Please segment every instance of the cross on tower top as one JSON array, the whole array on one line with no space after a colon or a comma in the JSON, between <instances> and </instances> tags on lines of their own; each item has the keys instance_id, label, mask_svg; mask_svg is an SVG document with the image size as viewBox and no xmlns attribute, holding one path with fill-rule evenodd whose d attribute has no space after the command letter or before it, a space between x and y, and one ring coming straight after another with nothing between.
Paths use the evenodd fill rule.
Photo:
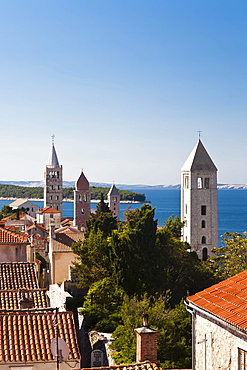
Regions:
<instances>
[{"instance_id":1,"label":"cross on tower top","mask_svg":"<svg viewBox=\"0 0 247 370\"><path fill-rule=\"evenodd\" d=\"M50 137L52 137L52 145L54 145L55 134L54 136L54 134Z\"/></svg>"},{"instance_id":2,"label":"cross on tower top","mask_svg":"<svg viewBox=\"0 0 247 370\"><path fill-rule=\"evenodd\" d=\"M199 131L197 131L199 135L199 140L201 138L201 134L202 132L199 128Z\"/></svg>"}]
</instances>

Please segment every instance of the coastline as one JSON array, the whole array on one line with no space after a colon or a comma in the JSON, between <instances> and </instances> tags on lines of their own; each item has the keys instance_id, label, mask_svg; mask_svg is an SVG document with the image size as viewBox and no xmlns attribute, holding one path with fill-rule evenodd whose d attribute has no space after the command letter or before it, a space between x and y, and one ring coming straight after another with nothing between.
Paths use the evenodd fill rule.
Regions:
<instances>
[{"instance_id":1,"label":"coastline","mask_svg":"<svg viewBox=\"0 0 247 370\"><path fill-rule=\"evenodd\" d=\"M150 203L150 201L137 201L123 200L119 202L125 204L137 204L146 203ZM14 201L18 199L22 199L22 198L12 197L0 197L0 200ZM23 199L28 200L32 202L33 201L44 201L44 199L42 197L41 199L37 198L23 198ZM74 200L72 199L65 198L61 201L66 202L74 202ZM98 203L101 201L99 200L93 199L92 198L91 203ZM104 201L107 203L108 203L108 201Z\"/></svg>"}]
</instances>

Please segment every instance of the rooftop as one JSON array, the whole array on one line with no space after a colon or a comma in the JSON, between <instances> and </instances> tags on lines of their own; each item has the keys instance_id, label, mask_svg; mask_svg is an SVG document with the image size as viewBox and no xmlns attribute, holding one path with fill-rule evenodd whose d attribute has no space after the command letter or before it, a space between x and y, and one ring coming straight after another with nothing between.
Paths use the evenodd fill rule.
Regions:
<instances>
[{"instance_id":1,"label":"rooftop","mask_svg":"<svg viewBox=\"0 0 247 370\"><path fill-rule=\"evenodd\" d=\"M20 290L0 290L0 310L19 310L20 308L20 300L24 298L28 298L33 300L34 307L32 307L36 309L39 308L47 308L48 306L48 299L46 294L46 290L42 289L37 289L33 290L29 290L24 292Z\"/></svg>"},{"instance_id":2,"label":"rooftop","mask_svg":"<svg viewBox=\"0 0 247 370\"><path fill-rule=\"evenodd\" d=\"M21 288L32 289L39 289L36 273L35 267L35 263L21 262L11 262L13 263L2 262L0 265L0 290L17 290Z\"/></svg>"},{"instance_id":3,"label":"rooftop","mask_svg":"<svg viewBox=\"0 0 247 370\"><path fill-rule=\"evenodd\" d=\"M29 235L28 235L23 232L19 232L17 233L5 228L1 227L0 228L0 243L5 244L21 243L25 243L25 244L29 243Z\"/></svg>"},{"instance_id":4,"label":"rooftop","mask_svg":"<svg viewBox=\"0 0 247 370\"><path fill-rule=\"evenodd\" d=\"M187 298L188 302L207 312L208 312L225 321L241 329L247 330L247 270L244 271L230 278L212 286Z\"/></svg>"},{"instance_id":5,"label":"rooftop","mask_svg":"<svg viewBox=\"0 0 247 370\"><path fill-rule=\"evenodd\" d=\"M54 314L54 310L48 310L41 312L16 312L0 313L0 341L2 345L0 347L0 363L11 362L25 363L32 361L44 362L51 361L55 361L50 349L51 342L55 337L55 331L53 323ZM57 314L58 328L58 336L64 340L69 347L70 354L68 360L79 360L80 356L77 342L75 326L72 312L60 312Z\"/></svg>"}]
</instances>

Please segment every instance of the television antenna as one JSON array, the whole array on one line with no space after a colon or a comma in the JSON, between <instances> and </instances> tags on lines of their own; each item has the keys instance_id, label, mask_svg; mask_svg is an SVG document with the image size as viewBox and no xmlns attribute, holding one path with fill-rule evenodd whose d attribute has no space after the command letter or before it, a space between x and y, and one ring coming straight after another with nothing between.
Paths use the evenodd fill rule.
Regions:
<instances>
[{"instance_id":1,"label":"television antenna","mask_svg":"<svg viewBox=\"0 0 247 370\"><path fill-rule=\"evenodd\" d=\"M62 338L58 337L58 321L57 319L58 309L57 307L54 311L53 320L52 319L54 330L55 328L55 337L51 342L50 348L53 355L56 360L57 366L57 370L59 370L59 363L66 361L68 358L70 353L69 348L67 344Z\"/></svg>"}]
</instances>

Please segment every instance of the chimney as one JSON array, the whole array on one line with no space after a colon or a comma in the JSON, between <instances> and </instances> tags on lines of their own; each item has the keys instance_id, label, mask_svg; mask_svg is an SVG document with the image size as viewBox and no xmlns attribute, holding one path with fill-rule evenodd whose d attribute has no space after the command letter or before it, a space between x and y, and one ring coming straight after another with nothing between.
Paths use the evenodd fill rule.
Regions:
<instances>
[{"instance_id":1,"label":"chimney","mask_svg":"<svg viewBox=\"0 0 247 370\"><path fill-rule=\"evenodd\" d=\"M156 362L157 360L157 344L159 332L155 329L149 328L148 323L148 314L144 314L143 319L143 327L135 329L137 340L136 361L137 362L143 362L147 360Z\"/></svg>"},{"instance_id":2,"label":"chimney","mask_svg":"<svg viewBox=\"0 0 247 370\"><path fill-rule=\"evenodd\" d=\"M20 291L20 299L19 303L20 305L20 309L27 309L34 308L34 300L31 298L25 296L26 290L27 289L22 288L18 291Z\"/></svg>"}]
</instances>

